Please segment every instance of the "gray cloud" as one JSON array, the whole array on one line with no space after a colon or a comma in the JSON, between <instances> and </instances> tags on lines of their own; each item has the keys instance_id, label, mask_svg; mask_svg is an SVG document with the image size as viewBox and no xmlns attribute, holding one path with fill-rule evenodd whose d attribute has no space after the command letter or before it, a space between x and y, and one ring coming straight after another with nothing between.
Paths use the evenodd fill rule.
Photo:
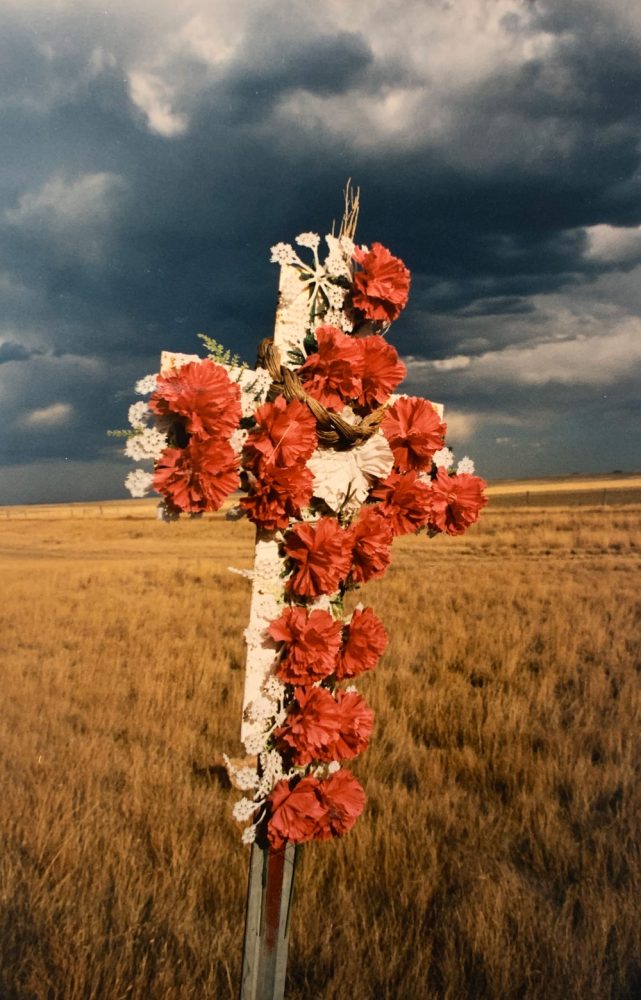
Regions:
<instances>
[{"instance_id":1,"label":"gray cloud","mask_svg":"<svg viewBox=\"0 0 641 1000\"><path fill-rule=\"evenodd\" d=\"M340 212L341 188L350 174L363 189L361 240L380 239L407 262L413 273L411 304L392 332L400 351L417 359L411 384L471 418L457 421L492 474L522 471L531 442L544 440L545 420L573 430L536 450L538 462L610 468L608 449L591 449L603 420L617 444L617 466L635 465L635 453L625 423L635 404L625 360L636 359L641 216L639 146L641 119L641 16L626 2L468 0L462 4L407 2L258 4L138 2L127 7L26 2L18 9L0 11L0 116L7 165L0 186L1 415L3 460L23 470L26 498L38 496L36 468L46 460L106 462L95 486L104 492L110 451L104 430L124 423L131 384L154 366L161 347L196 351L195 332L205 329L252 361L255 345L272 326L276 277L268 246L306 229L325 231ZM121 464L114 458L112 493L120 491ZM519 357L533 372L530 381L520 378ZM518 442L518 447L497 446L496 437Z\"/></svg>"}]
</instances>

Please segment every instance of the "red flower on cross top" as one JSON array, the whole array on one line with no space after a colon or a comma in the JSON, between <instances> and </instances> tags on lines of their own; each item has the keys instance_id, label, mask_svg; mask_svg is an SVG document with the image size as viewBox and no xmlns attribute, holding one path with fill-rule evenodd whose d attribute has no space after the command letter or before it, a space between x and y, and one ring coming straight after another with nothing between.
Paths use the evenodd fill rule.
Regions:
<instances>
[{"instance_id":1,"label":"red flower on cross top","mask_svg":"<svg viewBox=\"0 0 641 1000\"><path fill-rule=\"evenodd\" d=\"M355 246L354 258L361 268L354 273L354 290L352 296L353 305L362 312L366 319L390 323L396 319L407 303L410 283L410 273L402 261L376 241L368 252Z\"/></svg>"}]
</instances>

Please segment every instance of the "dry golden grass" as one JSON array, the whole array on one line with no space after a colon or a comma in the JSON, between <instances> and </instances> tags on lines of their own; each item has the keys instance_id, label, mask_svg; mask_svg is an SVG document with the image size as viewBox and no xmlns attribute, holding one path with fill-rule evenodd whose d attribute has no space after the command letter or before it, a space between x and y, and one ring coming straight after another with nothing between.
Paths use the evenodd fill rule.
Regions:
<instances>
[{"instance_id":1,"label":"dry golden grass","mask_svg":"<svg viewBox=\"0 0 641 1000\"><path fill-rule=\"evenodd\" d=\"M380 667L361 684L378 715L372 746L354 766L368 793L368 806L356 829L340 842L305 846L297 875L287 996L294 1000L583 998L621 1000L641 995L640 597L641 505L597 509L489 509L477 528L461 539L407 538L397 544L393 570L363 592L391 632L391 645ZM225 567L251 564L252 528L216 518L167 526L150 519L148 504L132 504L120 515L0 517L0 566L4 582L0 805L0 995L4 1000L233 998L238 979L248 856L229 814L236 793L225 790L208 770L224 749L237 750L249 586Z\"/></svg>"}]
</instances>

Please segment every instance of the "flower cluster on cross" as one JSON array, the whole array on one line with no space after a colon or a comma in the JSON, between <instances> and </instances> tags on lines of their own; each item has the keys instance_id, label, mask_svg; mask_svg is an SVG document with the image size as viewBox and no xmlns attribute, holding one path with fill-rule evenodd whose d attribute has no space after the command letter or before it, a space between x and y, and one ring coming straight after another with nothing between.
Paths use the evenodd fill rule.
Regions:
<instances>
[{"instance_id":1,"label":"flower cluster on cross","mask_svg":"<svg viewBox=\"0 0 641 1000\"><path fill-rule=\"evenodd\" d=\"M235 491L243 491L235 510L255 523L258 531L249 627L246 631L248 663L242 737L248 759L240 765L225 758L232 781L248 795L234 805L235 818L246 825L242 838L280 848L284 843L327 839L349 831L366 802L362 787L344 764L368 747L374 715L351 682L376 666L388 643L387 631L372 609L359 606L348 616L343 602L347 592L383 575L390 563L393 537L419 531L459 535L477 519L485 502L484 485L467 458L457 464L446 442L442 407L419 397L394 394L407 370L384 335L407 303L411 276L405 265L378 242L368 248L355 246L350 235L326 236L327 256L321 263L318 235L304 232L295 242L314 258L306 263L289 243L272 247L272 260L281 265L280 301L274 341L262 351L264 367L252 372L218 351L206 359L167 354L161 373L141 380L139 391L152 393L147 405L135 403L129 412L133 430L125 450L135 460L152 459L153 473L139 468L127 478L134 496L152 488L161 496L161 512L166 519L218 510Z\"/></svg>"}]
</instances>

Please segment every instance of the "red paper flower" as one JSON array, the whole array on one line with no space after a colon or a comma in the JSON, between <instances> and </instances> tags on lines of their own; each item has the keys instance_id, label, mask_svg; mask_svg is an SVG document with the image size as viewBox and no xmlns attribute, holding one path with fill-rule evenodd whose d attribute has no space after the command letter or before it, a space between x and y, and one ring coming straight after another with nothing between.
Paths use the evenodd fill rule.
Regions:
<instances>
[{"instance_id":1,"label":"red paper flower","mask_svg":"<svg viewBox=\"0 0 641 1000\"><path fill-rule=\"evenodd\" d=\"M307 506L311 500L313 485L313 474L305 465L297 465L291 468L282 468L261 463L252 481L250 493L240 499L239 504L246 512L249 519L267 531L284 530L292 519L300 518L302 508Z\"/></svg>"},{"instance_id":2,"label":"red paper flower","mask_svg":"<svg viewBox=\"0 0 641 1000\"><path fill-rule=\"evenodd\" d=\"M378 506L368 505L362 507L356 520L350 527L352 550L352 565L349 580L354 583L363 583L382 576L391 562L392 529L390 523L378 511Z\"/></svg>"},{"instance_id":3,"label":"red paper flower","mask_svg":"<svg viewBox=\"0 0 641 1000\"><path fill-rule=\"evenodd\" d=\"M335 672L338 679L343 679L355 677L364 672L374 668L387 647L388 635L381 621L370 608L354 610L350 624L345 629L343 646L341 650Z\"/></svg>"},{"instance_id":4,"label":"red paper flower","mask_svg":"<svg viewBox=\"0 0 641 1000\"><path fill-rule=\"evenodd\" d=\"M339 711L340 729L338 738L332 749L334 759L339 760L351 759L366 749L372 732L374 720L374 713L367 705L361 695L356 692L337 691L336 700Z\"/></svg>"},{"instance_id":5,"label":"red paper flower","mask_svg":"<svg viewBox=\"0 0 641 1000\"><path fill-rule=\"evenodd\" d=\"M323 594L333 594L348 575L351 562L351 534L341 528L333 518L323 516L315 524L307 522L297 525L287 534L284 547L287 555L295 566L287 586L291 592L302 597L314 597Z\"/></svg>"},{"instance_id":6,"label":"red paper flower","mask_svg":"<svg viewBox=\"0 0 641 1000\"><path fill-rule=\"evenodd\" d=\"M265 403L256 410L255 417L257 425L250 433L244 446L245 456L245 464L250 468L255 468L258 463L274 465L284 468L304 464L311 456L317 445L316 420L307 406L296 400L288 403L284 396L278 396L273 403Z\"/></svg>"},{"instance_id":7,"label":"red paper flower","mask_svg":"<svg viewBox=\"0 0 641 1000\"><path fill-rule=\"evenodd\" d=\"M240 387L231 381L224 368L208 359L198 362L191 362L158 377L156 390L149 401L149 408L160 416L169 418L177 416L184 418L186 431L195 439L202 440L209 438L229 438L238 425L241 417Z\"/></svg>"},{"instance_id":8,"label":"red paper flower","mask_svg":"<svg viewBox=\"0 0 641 1000\"><path fill-rule=\"evenodd\" d=\"M482 493L487 484L477 476L466 474L450 476L445 469L440 468L430 490L431 498L431 523L439 530L451 535L460 535L472 524L477 521L481 510L487 503L487 497Z\"/></svg>"},{"instance_id":9,"label":"red paper flower","mask_svg":"<svg viewBox=\"0 0 641 1000\"><path fill-rule=\"evenodd\" d=\"M410 283L410 273L401 260L395 257L379 243L375 242L367 253L356 247L354 251L354 258L362 268L354 274L353 305L362 312L368 320L391 322L395 320L407 303Z\"/></svg>"},{"instance_id":10,"label":"red paper flower","mask_svg":"<svg viewBox=\"0 0 641 1000\"><path fill-rule=\"evenodd\" d=\"M300 766L308 764L315 760L333 760L332 748L338 738L340 730L340 716L338 706L332 694L324 687L312 687L307 689L299 688L296 695L296 706L288 715L285 723L274 733L277 743L282 751L290 754L294 764Z\"/></svg>"},{"instance_id":11,"label":"red paper flower","mask_svg":"<svg viewBox=\"0 0 641 1000\"><path fill-rule=\"evenodd\" d=\"M311 776L306 776L292 786L292 782L287 780L280 781L273 790L268 800L270 812L267 829L267 835L270 846L274 849L282 848L286 842L301 843L314 839L318 832L320 823L325 820L327 808L318 795L319 780Z\"/></svg>"},{"instance_id":12,"label":"red paper flower","mask_svg":"<svg viewBox=\"0 0 641 1000\"><path fill-rule=\"evenodd\" d=\"M361 389L360 377L363 369L363 350L358 340L345 334L334 326L321 326L315 332L318 348L317 353L311 354L298 370L298 375L310 395L329 409L340 410L346 402L357 397Z\"/></svg>"},{"instance_id":13,"label":"red paper flower","mask_svg":"<svg viewBox=\"0 0 641 1000\"><path fill-rule=\"evenodd\" d=\"M405 473L392 472L386 479L378 484L371 492L371 496L381 501L376 509L391 525L394 536L400 536L417 530L426 525L430 519L431 511L430 503L431 495L430 486L419 479L417 473L413 471Z\"/></svg>"},{"instance_id":14,"label":"red paper flower","mask_svg":"<svg viewBox=\"0 0 641 1000\"><path fill-rule=\"evenodd\" d=\"M390 394L404 378L407 372L405 365L399 360L397 350L378 335L373 335L361 339L364 360L361 391L358 397L359 404L363 406L371 406L375 403L382 404L388 399Z\"/></svg>"},{"instance_id":15,"label":"red paper flower","mask_svg":"<svg viewBox=\"0 0 641 1000\"><path fill-rule=\"evenodd\" d=\"M239 488L238 458L228 442L218 439L209 439L202 441L192 439L186 448L166 448L155 465L153 487L166 501L172 509L188 513L199 513L218 510L229 495Z\"/></svg>"},{"instance_id":16,"label":"red paper flower","mask_svg":"<svg viewBox=\"0 0 641 1000\"><path fill-rule=\"evenodd\" d=\"M341 641L342 626L326 610L318 609L308 612L306 608L296 606L286 608L278 619L272 622L268 628L269 636L283 644L283 654L278 663L276 674L283 682L298 685L310 684L334 672Z\"/></svg>"},{"instance_id":17,"label":"red paper flower","mask_svg":"<svg viewBox=\"0 0 641 1000\"><path fill-rule=\"evenodd\" d=\"M340 770L326 779L318 782L315 791L324 809L314 839L325 840L335 836L340 836L349 831L363 810L366 801L365 794L362 787L355 777L348 771Z\"/></svg>"},{"instance_id":18,"label":"red paper flower","mask_svg":"<svg viewBox=\"0 0 641 1000\"><path fill-rule=\"evenodd\" d=\"M430 469L433 454L443 447L446 425L440 418L431 403L419 397L403 397L393 403L383 419L381 426L394 454L395 467L400 471L419 470Z\"/></svg>"}]
</instances>

